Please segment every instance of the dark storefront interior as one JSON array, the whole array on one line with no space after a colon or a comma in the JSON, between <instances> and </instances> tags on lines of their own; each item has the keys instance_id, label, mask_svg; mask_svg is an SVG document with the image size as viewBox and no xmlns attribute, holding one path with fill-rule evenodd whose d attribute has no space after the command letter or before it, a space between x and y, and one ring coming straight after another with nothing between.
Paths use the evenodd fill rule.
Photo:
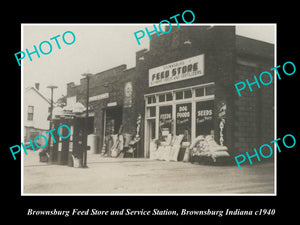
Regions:
<instances>
[{"instance_id":1,"label":"dark storefront interior","mask_svg":"<svg viewBox=\"0 0 300 225\"><path fill-rule=\"evenodd\" d=\"M105 117L106 115L105 122L106 120L105 127L105 136L110 135L118 133L119 130L122 123L122 108L117 106L113 107L110 107L106 108L106 110Z\"/></svg>"}]
</instances>

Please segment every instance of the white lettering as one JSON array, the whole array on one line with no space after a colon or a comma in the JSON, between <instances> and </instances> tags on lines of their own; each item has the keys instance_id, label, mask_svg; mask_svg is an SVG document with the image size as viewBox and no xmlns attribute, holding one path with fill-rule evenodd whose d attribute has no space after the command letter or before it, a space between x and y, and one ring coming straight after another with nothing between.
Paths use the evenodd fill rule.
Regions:
<instances>
[{"instance_id":1,"label":"white lettering","mask_svg":"<svg viewBox=\"0 0 300 225\"><path fill-rule=\"evenodd\" d=\"M211 116L212 114L212 110L199 110L197 113L198 116Z\"/></svg>"}]
</instances>

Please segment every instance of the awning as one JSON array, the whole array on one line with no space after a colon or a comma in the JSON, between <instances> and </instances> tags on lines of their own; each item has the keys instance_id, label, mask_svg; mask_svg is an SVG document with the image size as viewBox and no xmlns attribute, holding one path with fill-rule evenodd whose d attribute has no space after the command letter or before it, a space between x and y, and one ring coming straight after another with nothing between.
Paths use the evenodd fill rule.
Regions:
<instances>
[{"instance_id":1,"label":"awning","mask_svg":"<svg viewBox=\"0 0 300 225\"><path fill-rule=\"evenodd\" d=\"M86 111L86 107L83 106L80 102L76 102L72 107L72 112L75 113L84 113L82 112Z\"/></svg>"},{"instance_id":2,"label":"awning","mask_svg":"<svg viewBox=\"0 0 300 225\"><path fill-rule=\"evenodd\" d=\"M72 117L76 116L77 117L81 117L85 116L86 108L82 103L78 102L74 103L76 104L67 105L64 107L63 108L59 107L55 107L53 110L52 115L52 119L57 119L61 118ZM91 110L91 107L88 107L89 112ZM90 115L92 113L89 113L89 114L89 116L94 116L92 115Z\"/></svg>"}]
</instances>

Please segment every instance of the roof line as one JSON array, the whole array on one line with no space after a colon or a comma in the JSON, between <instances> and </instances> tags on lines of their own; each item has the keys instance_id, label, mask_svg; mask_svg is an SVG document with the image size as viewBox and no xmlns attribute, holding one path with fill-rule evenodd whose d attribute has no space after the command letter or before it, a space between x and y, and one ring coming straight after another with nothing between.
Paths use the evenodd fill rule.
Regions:
<instances>
[{"instance_id":1,"label":"roof line","mask_svg":"<svg viewBox=\"0 0 300 225\"><path fill-rule=\"evenodd\" d=\"M35 91L44 99L50 104L51 104L51 101L49 100L43 95L38 91L40 90L38 90L34 87L30 86L32 87L25 88L28 89L25 91L27 91L31 89L33 89Z\"/></svg>"}]
</instances>

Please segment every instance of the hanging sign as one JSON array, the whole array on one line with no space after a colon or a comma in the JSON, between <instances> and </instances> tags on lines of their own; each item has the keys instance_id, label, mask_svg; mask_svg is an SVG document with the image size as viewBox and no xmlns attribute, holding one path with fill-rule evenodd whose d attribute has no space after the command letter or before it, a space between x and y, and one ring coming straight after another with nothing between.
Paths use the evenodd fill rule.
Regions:
<instances>
[{"instance_id":1,"label":"hanging sign","mask_svg":"<svg viewBox=\"0 0 300 225\"><path fill-rule=\"evenodd\" d=\"M126 108L130 108L132 105L132 94L133 90L132 86L132 82L127 82L126 84L125 82L124 91L124 100L123 107Z\"/></svg>"},{"instance_id":2,"label":"hanging sign","mask_svg":"<svg viewBox=\"0 0 300 225\"><path fill-rule=\"evenodd\" d=\"M225 145L224 144L224 134L226 119L226 104L223 100L222 102L220 102L219 106L219 110L218 114L219 120L220 136L219 141L221 146Z\"/></svg>"},{"instance_id":3,"label":"hanging sign","mask_svg":"<svg viewBox=\"0 0 300 225\"><path fill-rule=\"evenodd\" d=\"M205 75L204 74L204 56L203 54L201 55L195 56L171 63L161 66L150 69L149 70L149 87L157 86L160 85L168 83L180 81L197 77Z\"/></svg>"}]
</instances>

